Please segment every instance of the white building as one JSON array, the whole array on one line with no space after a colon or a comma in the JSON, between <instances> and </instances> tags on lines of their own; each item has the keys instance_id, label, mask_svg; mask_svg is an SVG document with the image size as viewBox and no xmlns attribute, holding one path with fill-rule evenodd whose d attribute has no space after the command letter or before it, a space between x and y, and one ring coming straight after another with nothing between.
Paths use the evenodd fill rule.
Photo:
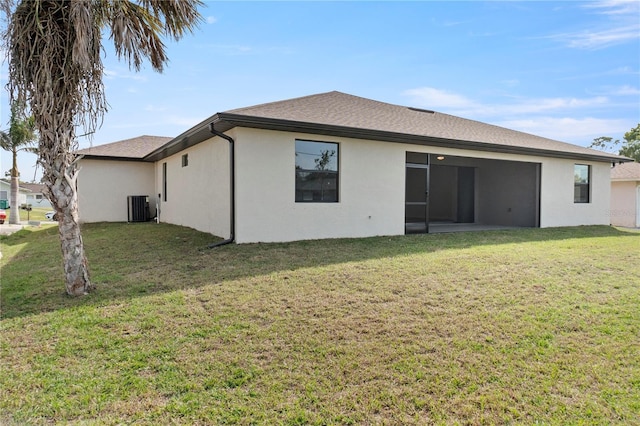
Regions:
<instances>
[{"instance_id":1,"label":"white building","mask_svg":"<svg viewBox=\"0 0 640 426\"><path fill-rule=\"evenodd\" d=\"M326 238L360 237L436 231L453 227L549 227L583 225L609 225L611 162L629 161L623 157L428 110L398 106L336 92L331 92L218 113L173 139L146 136L83 150L78 184L81 221L131 221L130 196L148 196L151 217L158 211L160 221L191 227L238 243L287 241Z\"/></svg>"},{"instance_id":2,"label":"white building","mask_svg":"<svg viewBox=\"0 0 640 426\"><path fill-rule=\"evenodd\" d=\"M611 225L627 227L640 227L640 163L634 162L617 165L611 169Z\"/></svg>"},{"instance_id":3,"label":"white building","mask_svg":"<svg viewBox=\"0 0 640 426\"><path fill-rule=\"evenodd\" d=\"M11 180L0 179L0 207L5 208L11 208ZM18 207L26 203L27 201L27 196L31 191L21 186L20 185L18 189L18 200L17 198Z\"/></svg>"}]
</instances>

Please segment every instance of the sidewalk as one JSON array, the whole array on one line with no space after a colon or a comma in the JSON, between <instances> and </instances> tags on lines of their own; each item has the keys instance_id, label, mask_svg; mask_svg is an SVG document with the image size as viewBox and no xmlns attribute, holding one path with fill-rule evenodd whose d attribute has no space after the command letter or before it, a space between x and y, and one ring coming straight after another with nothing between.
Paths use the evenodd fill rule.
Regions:
<instances>
[{"instance_id":1,"label":"sidewalk","mask_svg":"<svg viewBox=\"0 0 640 426\"><path fill-rule=\"evenodd\" d=\"M39 226L31 224L29 221L21 221L20 225L13 224L9 224L6 220L5 223L0 225L0 235L9 235L18 231L26 227ZM56 223L51 221L38 221L41 225L46 224ZM35 223L32 220L31 223Z\"/></svg>"}]
</instances>

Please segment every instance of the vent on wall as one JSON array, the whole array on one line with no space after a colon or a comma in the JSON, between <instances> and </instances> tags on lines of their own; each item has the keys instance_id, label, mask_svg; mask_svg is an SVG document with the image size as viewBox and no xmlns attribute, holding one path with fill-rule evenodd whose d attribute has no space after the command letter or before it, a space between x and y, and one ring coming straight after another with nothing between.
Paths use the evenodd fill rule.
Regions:
<instances>
[{"instance_id":1,"label":"vent on wall","mask_svg":"<svg viewBox=\"0 0 640 426\"><path fill-rule=\"evenodd\" d=\"M143 222L149 220L149 196L127 196L128 222Z\"/></svg>"}]
</instances>

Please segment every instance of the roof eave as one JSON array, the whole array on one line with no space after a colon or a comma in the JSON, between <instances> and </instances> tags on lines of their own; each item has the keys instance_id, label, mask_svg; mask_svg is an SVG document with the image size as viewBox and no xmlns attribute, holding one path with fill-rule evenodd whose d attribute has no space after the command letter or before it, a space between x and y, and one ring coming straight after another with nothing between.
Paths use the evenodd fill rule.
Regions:
<instances>
[{"instance_id":1,"label":"roof eave","mask_svg":"<svg viewBox=\"0 0 640 426\"><path fill-rule=\"evenodd\" d=\"M209 129L209 124L219 122L218 114L214 114L214 115L206 119L171 140L167 143L148 154L144 158L145 161L157 161L168 157L213 137ZM225 131L229 129L225 129L220 131Z\"/></svg>"},{"instance_id":2,"label":"roof eave","mask_svg":"<svg viewBox=\"0 0 640 426\"><path fill-rule=\"evenodd\" d=\"M605 155L567 152L524 147L512 146L472 141L456 140L359 128L260 117L229 113L217 113L184 132L167 143L144 157L142 161L159 161L213 137L208 127L213 123L218 131L225 132L235 127L241 127L316 134L400 143L405 143L441 147L465 149L488 152L496 152L514 154L536 155L547 157L602 162L613 162L620 163L634 161L629 158L613 155Z\"/></svg>"},{"instance_id":3,"label":"roof eave","mask_svg":"<svg viewBox=\"0 0 640 426\"><path fill-rule=\"evenodd\" d=\"M618 163L634 161L629 158L613 155L604 155L567 152L524 147L510 146L472 141L456 140L374 130L285 120L225 113L220 113L215 116L219 122L218 130L226 131L234 127L244 127L318 134L372 140L379 140L398 143L404 143L452 148L467 149L488 152L495 152L515 154L537 155L547 157L603 162L614 162Z\"/></svg>"},{"instance_id":4,"label":"roof eave","mask_svg":"<svg viewBox=\"0 0 640 426\"><path fill-rule=\"evenodd\" d=\"M611 178L611 181L614 182L636 182L640 183L640 177L630 177L628 178Z\"/></svg>"},{"instance_id":5,"label":"roof eave","mask_svg":"<svg viewBox=\"0 0 640 426\"><path fill-rule=\"evenodd\" d=\"M144 158L138 157L110 156L112 155L99 155L81 154L77 154L83 158L80 159L99 160L121 161L140 162L149 162L149 160L145 160Z\"/></svg>"}]
</instances>

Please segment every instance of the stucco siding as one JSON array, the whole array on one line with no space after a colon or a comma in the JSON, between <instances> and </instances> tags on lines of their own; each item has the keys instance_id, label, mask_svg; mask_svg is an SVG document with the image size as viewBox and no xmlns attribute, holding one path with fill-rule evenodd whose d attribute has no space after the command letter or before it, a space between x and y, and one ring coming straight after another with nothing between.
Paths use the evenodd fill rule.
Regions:
<instances>
[{"instance_id":1,"label":"stucco siding","mask_svg":"<svg viewBox=\"0 0 640 426\"><path fill-rule=\"evenodd\" d=\"M640 183L632 181L613 181L611 184L611 224L616 226L633 227L640 226L640 224L636 223L637 217L637 213L638 200L636 199L638 192L637 187Z\"/></svg>"},{"instance_id":2,"label":"stucco siding","mask_svg":"<svg viewBox=\"0 0 640 426\"><path fill-rule=\"evenodd\" d=\"M34 208L52 208L52 206L49 200L44 197L41 194L39 199L36 195L28 194L27 193L25 203L30 204Z\"/></svg>"},{"instance_id":3,"label":"stucco siding","mask_svg":"<svg viewBox=\"0 0 640 426\"><path fill-rule=\"evenodd\" d=\"M229 151L228 142L220 138L212 138L156 163L155 173L156 199L160 193L160 221L189 227L218 236L226 238L230 235L229 226L230 218L229 207ZM163 163L166 163L166 201L163 182ZM183 167L183 158L185 154L187 165Z\"/></svg>"},{"instance_id":4,"label":"stucco siding","mask_svg":"<svg viewBox=\"0 0 640 426\"><path fill-rule=\"evenodd\" d=\"M273 131L262 131L244 128L236 129L237 242L267 242L312 239L400 234L404 233L404 152L396 145L341 138ZM309 203L295 202L295 139L310 140L339 143L339 203Z\"/></svg>"},{"instance_id":5,"label":"stucco siding","mask_svg":"<svg viewBox=\"0 0 640 426\"><path fill-rule=\"evenodd\" d=\"M78 180L78 194L79 214L81 222L124 222L128 221L127 197L132 195L136 196L143 195L150 197L150 208L151 216L154 216L155 209L154 190L154 164L141 162L82 159L80 163L80 170Z\"/></svg>"},{"instance_id":6,"label":"stucco siding","mask_svg":"<svg viewBox=\"0 0 640 426\"><path fill-rule=\"evenodd\" d=\"M561 159L545 159L542 166L541 181L541 227L552 227L590 225L608 225L610 221L609 213L610 207L610 163L586 162ZM574 164L585 164L591 166L591 178L590 203L574 203Z\"/></svg>"},{"instance_id":7,"label":"stucco siding","mask_svg":"<svg viewBox=\"0 0 640 426\"><path fill-rule=\"evenodd\" d=\"M571 160L515 154L483 152L344 138L242 128L236 128L236 197L237 203L236 224L236 239L237 243L286 241L310 239L404 234L405 152L410 151L473 158L471 163L484 170L477 175L476 201L477 207L476 220L480 223L489 223L493 220L521 227L519 221L530 225L537 223L542 227L609 224L609 163L588 162L591 167L591 202L584 204L574 204L574 163L585 164ZM295 139L339 143L339 203L295 203ZM511 200L509 205L500 202L499 194L508 194ZM537 187L540 186L538 210Z\"/></svg>"},{"instance_id":8,"label":"stucco siding","mask_svg":"<svg viewBox=\"0 0 640 426\"><path fill-rule=\"evenodd\" d=\"M12 207L10 202L11 200L11 185L10 181L6 182L4 181L0 181L0 199L5 201L8 208ZM20 189L18 193L17 202L18 206L27 203L27 194Z\"/></svg>"}]
</instances>

